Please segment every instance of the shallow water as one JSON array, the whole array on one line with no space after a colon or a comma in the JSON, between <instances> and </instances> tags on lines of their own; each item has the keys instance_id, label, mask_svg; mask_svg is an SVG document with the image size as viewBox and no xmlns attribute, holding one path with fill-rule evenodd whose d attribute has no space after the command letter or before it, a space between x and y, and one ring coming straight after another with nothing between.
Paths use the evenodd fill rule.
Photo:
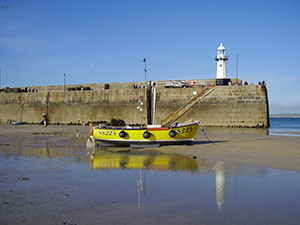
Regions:
<instances>
[{"instance_id":1,"label":"shallow water","mask_svg":"<svg viewBox=\"0 0 300 225\"><path fill-rule=\"evenodd\" d=\"M213 134L246 134L265 135L269 135L274 136L272 135L289 136L300 136L300 118L270 118L270 127L268 128L239 128L217 127L208 127L204 129L207 131L209 131Z\"/></svg>"},{"instance_id":2,"label":"shallow water","mask_svg":"<svg viewBox=\"0 0 300 225\"><path fill-rule=\"evenodd\" d=\"M269 134L271 135L275 135L294 136L300 136L300 118L270 118L270 123Z\"/></svg>"},{"instance_id":3,"label":"shallow water","mask_svg":"<svg viewBox=\"0 0 300 225\"><path fill-rule=\"evenodd\" d=\"M231 163L200 158L195 158L167 152L165 147L154 150L133 150L113 148L109 149L86 149L85 144L86 136L66 135L56 135L36 134L38 135L5 137L0 135L0 195L1 199L0 212L0 224L295 224L299 223L300 173L271 169L262 167Z\"/></svg>"}]
</instances>

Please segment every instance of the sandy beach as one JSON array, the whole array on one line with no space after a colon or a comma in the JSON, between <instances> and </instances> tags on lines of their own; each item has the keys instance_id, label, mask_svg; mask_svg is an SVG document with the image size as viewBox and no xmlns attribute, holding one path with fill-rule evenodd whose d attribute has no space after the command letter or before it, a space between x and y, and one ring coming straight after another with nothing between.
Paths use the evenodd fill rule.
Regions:
<instances>
[{"instance_id":1,"label":"sandy beach","mask_svg":"<svg viewBox=\"0 0 300 225\"><path fill-rule=\"evenodd\" d=\"M265 135L266 131L262 129L244 129L206 128L205 132L207 136L211 141L210 143L200 129L192 146L166 146L160 147L160 150L164 150L180 154L218 160L263 166L278 169L294 171L300 172L300 138L296 136ZM51 125L45 128L41 125L18 125L0 124L0 135L9 137L11 135L21 135L25 137L24 141L29 140L35 133L42 134L49 134L53 135L64 134L84 135L89 133L89 126Z\"/></svg>"},{"instance_id":2,"label":"sandy beach","mask_svg":"<svg viewBox=\"0 0 300 225\"><path fill-rule=\"evenodd\" d=\"M203 183L196 185L192 183L191 188L196 188L179 201L172 196L186 191L172 193L173 187L167 190L162 189L160 185L150 180L164 175L162 182L166 185L164 171L148 178L147 183L147 202L141 201L142 206L141 211L138 210L137 185L139 170L130 171L109 169L103 170L91 170L91 158L95 152L86 149L86 142L89 132L89 126L73 126L51 125L47 127L40 125L18 125L0 124L0 224L135 224L183 224L188 220L190 224L208 223L212 218L222 218L222 212L217 210L214 201L214 179L207 180L206 176L201 177L188 175L175 177L176 181L181 178ZM260 176L266 173L264 167L300 172L300 138L295 136L266 136L267 130L261 129L244 129L208 128L204 130L210 140L209 142L200 129L197 134L196 139L192 145L174 146L163 146L157 149L162 152L179 154L197 164L214 165L221 162L226 161L235 166L249 168L246 164L259 165L255 171L259 171ZM205 194L195 195L196 200L206 196L212 202L211 207L201 201L197 201L195 206L187 210L182 209L172 210L174 205L187 206L192 206L190 196L198 192L200 187L207 188ZM224 214L225 218L230 218L239 221L243 219L243 214L230 214L238 210L232 209L231 213ZM269 216L268 221L279 221L275 216ZM206 212L205 214L198 212L200 204ZM167 202L161 201L166 195L170 196ZM156 201L152 203L151 193L156 196ZM252 210L257 209L257 202L252 206ZM180 216L184 210L188 214ZM215 224L224 223L217 220ZM160 220L160 218L168 218L168 220ZM159 198L155 193L156 187ZM298 218L292 217L293 222ZM110 182L112 178L115 183ZM209 168L210 173L214 172ZM292 191L288 193L298 193ZM197 218L195 222L192 218Z\"/></svg>"}]
</instances>

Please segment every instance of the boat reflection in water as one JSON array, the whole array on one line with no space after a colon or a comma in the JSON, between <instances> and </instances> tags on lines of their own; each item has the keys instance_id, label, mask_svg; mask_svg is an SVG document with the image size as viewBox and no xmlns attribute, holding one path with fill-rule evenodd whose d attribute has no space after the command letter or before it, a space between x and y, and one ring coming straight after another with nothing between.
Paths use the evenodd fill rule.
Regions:
<instances>
[{"instance_id":1,"label":"boat reflection in water","mask_svg":"<svg viewBox=\"0 0 300 225\"><path fill-rule=\"evenodd\" d=\"M162 170L183 171L192 173L198 171L199 169L195 159L186 156L180 155L170 154L158 151L150 150L136 150L123 152L99 151L91 152L90 157L90 162L91 170L95 169L99 170L106 169L132 169L155 170Z\"/></svg>"},{"instance_id":2,"label":"boat reflection in water","mask_svg":"<svg viewBox=\"0 0 300 225\"><path fill-rule=\"evenodd\" d=\"M216 204L220 210L225 200L225 173L224 162L218 161L207 160L200 158L184 156L184 155L177 154L154 150L142 150L120 151L122 152L114 151L101 150L99 151L93 151L89 152L90 156L90 170L128 169L129 170L140 170L140 176L137 182L138 188L138 209L140 209L140 194L146 192L146 171L170 171L181 172L191 174L198 173L201 169L210 171L215 173L215 192Z\"/></svg>"}]
</instances>

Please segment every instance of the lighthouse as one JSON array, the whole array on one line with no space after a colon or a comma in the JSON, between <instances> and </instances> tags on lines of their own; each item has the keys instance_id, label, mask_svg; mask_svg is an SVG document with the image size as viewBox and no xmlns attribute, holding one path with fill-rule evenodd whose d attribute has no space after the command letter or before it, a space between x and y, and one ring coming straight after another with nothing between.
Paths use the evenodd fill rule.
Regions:
<instances>
[{"instance_id":1,"label":"lighthouse","mask_svg":"<svg viewBox=\"0 0 300 225\"><path fill-rule=\"evenodd\" d=\"M226 50L222 43L220 43L220 45L217 49L217 55L215 59L217 62L217 71L216 78L219 79L226 79L226 62L228 59L228 57L226 55Z\"/></svg>"}]
</instances>

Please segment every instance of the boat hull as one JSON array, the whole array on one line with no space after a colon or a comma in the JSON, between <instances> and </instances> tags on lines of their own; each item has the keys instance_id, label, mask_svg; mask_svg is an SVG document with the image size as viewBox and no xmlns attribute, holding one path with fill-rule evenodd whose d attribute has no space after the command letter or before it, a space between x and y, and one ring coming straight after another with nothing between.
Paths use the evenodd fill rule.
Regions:
<instances>
[{"instance_id":1,"label":"boat hull","mask_svg":"<svg viewBox=\"0 0 300 225\"><path fill-rule=\"evenodd\" d=\"M190 144L194 139L198 130L199 126L198 122L194 122L192 123L185 123L179 124L175 127L144 128L108 128L110 127L102 128L98 127L93 127L93 136L95 140L100 141L101 146L106 147L115 147L120 146L136 148L154 147L158 147L162 145L186 144Z\"/></svg>"}]
</instances>

